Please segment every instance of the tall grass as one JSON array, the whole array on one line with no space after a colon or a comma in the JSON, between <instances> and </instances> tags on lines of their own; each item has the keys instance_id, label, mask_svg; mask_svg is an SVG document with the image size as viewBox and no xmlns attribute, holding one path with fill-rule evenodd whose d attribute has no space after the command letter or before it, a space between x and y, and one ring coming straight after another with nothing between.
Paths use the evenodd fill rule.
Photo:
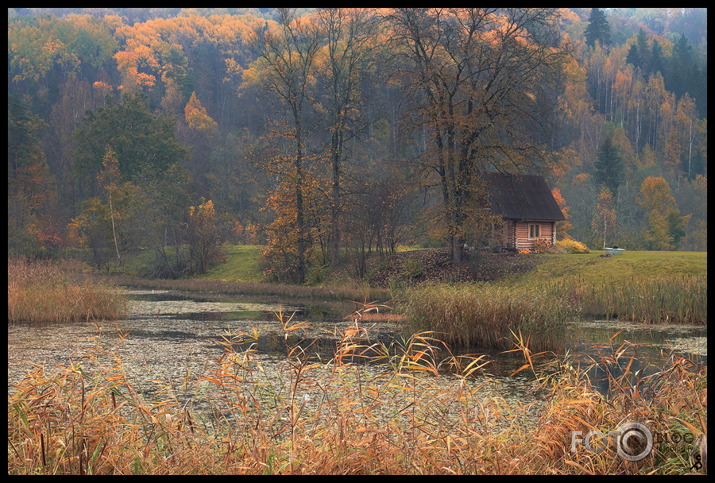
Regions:
<instances>
[{"instance_id":1,"label":"tall grass","mask_svg":"<svg viewBox=\"0 0 715 483\"><path fill-rule=\"evenodd\" d=\"M617 318L645 323L667 323L703 325L707 323L707 276L683 274L675 276L632 277L628 279L589 280L581 276L564 277L557 280L544 282L546 290L555 295L568 297L572 303L581 307L583 314L598 317Z\"/></svg>"},{"instance_id":2,"label":"tall grass","mask_svg":"<svg viewBox=\"0 0 715 483\"><path fill-rule=\"evenodd\" d=\"M201 378L196 396L204 408L179 403L171 383L160 383L159 400L146 400L127 379L117 355L100 347L51 374L38 367L8 395L8 474L420 474L621 473L683 473L689 471L688 450L672 445L660 446L641 463L624 463L614 452L571 451L571 431L611 430L626 420L646 421L663 434L676 428L688 428L700 442L707 424L707 370L677 356L667 369L618 390L608 400L592 388L584 369L568 362L539 369L537 355L520 338L518 344L543 393L539 403L510 403L498 393L484 392L491 379L475 378L486 361L482 358L437 356L446 346L426 332L386 346L374 341L364 326L356 325L335 332L340 338L333 360L325 364L307 358L310 339L288 348L288 357L279 365L279 377L269 377L260 355L254 350L257 332L225 334L221 340L226 350L208 373ZM303 326L280 314L286 336L302 331ZM447 368L452 377L435 377Z\"/></svg>"},{"instance_id":3,"label":"tall grass","mask_svg":"<svg viewBox=\"0 0 715 483\"><path fill-rule=\"evenodd\" d=\"M50 261L37 260L29 261L24 257L8 259L8 322L47 323L56 323L104 319L116 319L127 313L127 299L101 283L85 281L81 283L71 281L68 272L76 268L67 265L61 266Z\"/></svg>"},{"instance_id":4,"label":"tall grass","mask_svg":"<svg viewBox=\"0 0 715 483\"><path fill-rule=\"evenodd\" d=\"M451 344L484 346L503 349L510 343L511 334L520 331L530 339L530 346L538 350L556 350L564 347L564 326L578 316L617 318L644 323L707 324L707 278L703 276L684 274L677 276L656 276L625 279L598 280L579 276L566 276L555 279L512 283L426 284L405 289L399 306L404 313L408 330L428 330L443 333L443 339Z\"/></svg>"},{"instance_id":5,"label":"tall grass","mask_svg":"<svg viewBox=\"0 0 715 483\"><path fill-rule=\"evenodd\" d=\"M465 346L475 345L505 349L511 345L512 333L520 332L531 337L529 345L537 350L554 350L563 348L565 325L575 317L577 311L562 297L558 297L538 286L527 288L485 283L469 283L452 285L436 284L422 285L408 289L404 295L404 302L401 306L409 326L414 330L428 330L440 333L447 343Z\"/></svg>"}]
</instances>

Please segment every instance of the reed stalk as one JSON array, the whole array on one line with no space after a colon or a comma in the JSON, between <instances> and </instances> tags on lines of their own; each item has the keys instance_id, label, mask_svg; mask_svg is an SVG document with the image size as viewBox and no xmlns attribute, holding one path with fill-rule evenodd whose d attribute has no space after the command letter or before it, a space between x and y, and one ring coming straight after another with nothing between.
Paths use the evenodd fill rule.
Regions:
<instances>
[{"instance_id":1,"label":"reed stalk","mask_svg":"<svg viewBox=\"0 0 715 483\"><path fill-rule=\"evenodd\" d=\"M551 293L567 297L572 303L581 307L582 314L595 317L617 318L644 323L665 323L703 325L707 323L707 277L694 275L667 276L663 276L623 279L609 279L600 281L586 280L580 277L564 277L558 280L543 283L546 290Z\"/></svg>"},{"instance_id":2,"label":"reed stalk","mask_svg":"<svg viewBox=\"0 0 715 483\"><path fill-rule=\"evenodd\" d=\"M504 349L511 348L511 334L520 331L531 336L531 346L538 350L556 350L563 347L565 325L576 316L576 310L562 297L556 296L540 287L521 288L495 284L478 283L474 284L439 285L423 285L407 290L401 307L410 330L429 330L437 332L450 344L465 346L476 345Z\"/></svg>"},{"instance_id":3,"label":"reed stalk","mask_svg":"<svg viewBox=\"0 0 715 483\"><path fill-rule=\"evenodd\" d=\"M86 281L76 282L71 280L68 269L52 262L43 260L29 261L24 257L8 259L8 323L29 323L46 324L107 319L116 319L126 314L127 306L127 299L103 283Z\"/></svg>"}]
</instances>

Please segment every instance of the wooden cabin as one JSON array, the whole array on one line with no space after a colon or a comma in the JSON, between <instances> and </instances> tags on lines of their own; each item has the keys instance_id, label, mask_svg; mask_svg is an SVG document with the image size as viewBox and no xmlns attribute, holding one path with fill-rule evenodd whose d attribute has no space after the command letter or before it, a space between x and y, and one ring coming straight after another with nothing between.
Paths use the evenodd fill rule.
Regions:
<instances>
[{"instance_id":1,"label":"wooden cabin","mask_svg":"<svg viewBox=\"0 0 715 483\"><path fill-rule=\"evenodd\" d=\"M496 235L501 234L501 248L509 250L533 249L536 241L540 238L554 244L556 240L556 222L565 219L548 186L543 177L531 174L523 175L509 175L495 172L482 174L482 178L486 190L491 212L502 217L501 226L495 226Z\"/></svg>"}]
</instances>

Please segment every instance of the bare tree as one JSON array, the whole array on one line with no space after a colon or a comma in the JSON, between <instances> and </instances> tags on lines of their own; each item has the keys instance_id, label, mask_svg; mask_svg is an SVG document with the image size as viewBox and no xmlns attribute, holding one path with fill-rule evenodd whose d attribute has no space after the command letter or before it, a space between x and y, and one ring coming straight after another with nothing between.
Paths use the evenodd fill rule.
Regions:
<instances>
[{"instance_id":1,"label":"bare tree","mask_svg":"<svg viewBox=\"0 0 715 483\"><path fill-rule=\"evenodd\" d=\"M322 67L327 89L329 125L331 136L330 158L332 178L332 185L330 205L331 215L331 265L337 266L339 259L339 249L340 239L339 220L342 208L341 191L343 144L357 120L360 104L360 82L373 49L372 41L376 27L375 17L366 9L352 9L332 8L320 10L317 19L325 36L327 55Z\"/></svg>"}]
</instances>

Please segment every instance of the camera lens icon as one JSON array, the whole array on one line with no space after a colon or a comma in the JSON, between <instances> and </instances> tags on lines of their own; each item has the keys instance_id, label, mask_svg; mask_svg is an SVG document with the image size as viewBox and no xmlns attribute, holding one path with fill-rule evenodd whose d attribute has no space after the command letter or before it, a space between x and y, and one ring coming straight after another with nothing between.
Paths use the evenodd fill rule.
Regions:
<instances>
[{"instance_id":1,"label":"camera lens icon","mask_svg":"<svg viewBox=\"0 0 715 483\"><path fill-rule=\"evenodd\" d=\"M618 455L624 460L634 462L640 461L650 454L653 447L653 437L651 432L648 427L641 423L635 422L626 422L617 429L620 434L616 444Z\"/></svg>"}]
</instances>

